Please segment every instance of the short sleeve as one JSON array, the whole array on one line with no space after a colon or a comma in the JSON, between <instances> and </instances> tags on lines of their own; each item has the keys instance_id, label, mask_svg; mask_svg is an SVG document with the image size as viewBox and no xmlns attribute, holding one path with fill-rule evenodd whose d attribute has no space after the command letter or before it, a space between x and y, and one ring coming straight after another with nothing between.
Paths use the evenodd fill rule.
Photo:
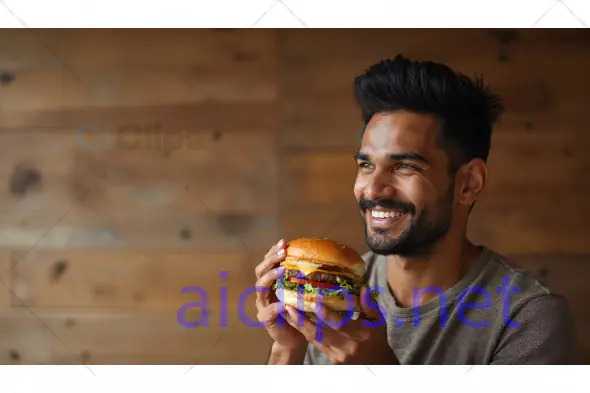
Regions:
<instances>
[{"instance_id":1,"label":"short sleeve","mask_svg":"<svg viewBox=\"0 0 590 393\"><path fill-rule=\"evenodd\" d=\"M578 347L573 318L569 305L565 298L554 294L547 294L529 300L517 310L513 311L512 319L518 326L505 326L497 348L491 360L491 364L504 365L554 365L575 364L578 359L577 349Z\"/></svg>"},{"instance_id":2,"label":"short sleeve","mask_svg":"<svg viewBox=\"0 0 590 393\"><path fill-rule=\"evenodd\" d=\"M333 364L330 361L321 351L311 344L308 344L307 350L304 359L303 365L329 365Z\"/></svg>"},{"instance_id":3,"label":"short sleeve","mask_svg":"<svg viewBox=\"0 0 590 393\"><path fill-rule=\"evenodd\" d=\"M308 345L304 359L303 365L311 365L315 364L313 360L314 360L310 350L311 345Z\"/></svg>"}]
</instances>

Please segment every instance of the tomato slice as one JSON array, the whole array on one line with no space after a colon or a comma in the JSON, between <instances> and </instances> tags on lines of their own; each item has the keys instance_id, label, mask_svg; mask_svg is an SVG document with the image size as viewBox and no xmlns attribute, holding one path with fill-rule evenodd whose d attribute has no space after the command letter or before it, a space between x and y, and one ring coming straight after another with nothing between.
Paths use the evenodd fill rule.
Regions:
<instances>
[{"instance_id":1,"label":"tomato slice","mask_svg":"<svg viewBox=\"0 0 590 393\"><path fill-rule=\"evenodd\" d=\"M330 288L334 288L339 287L336 285L325 283L309 280L301 279L294 277L290 277L290 281L294 282L301 285L304 285L308 283L313 286L316 287Z\"/></svg>"}]
</instances>

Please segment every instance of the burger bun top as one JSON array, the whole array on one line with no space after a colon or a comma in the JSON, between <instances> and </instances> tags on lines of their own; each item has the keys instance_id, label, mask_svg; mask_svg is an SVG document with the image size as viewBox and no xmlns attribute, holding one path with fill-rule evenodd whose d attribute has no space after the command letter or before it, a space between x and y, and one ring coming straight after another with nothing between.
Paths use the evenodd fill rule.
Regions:
<instances>
[{"instance_id":1,"label":"burger bun top","mask_svg":"<svg viewBox=\"0 0 590 393\"><path fill-rule=\"evenodd\" d=\"M351 272L360 279L364 276L366 268L365 262L359 254L353 249L336 241L326 238L299 238L291 241L287 244L285 261L296 264L301 262L329 266L338 267Z\"/></svg>"}]
</instances>

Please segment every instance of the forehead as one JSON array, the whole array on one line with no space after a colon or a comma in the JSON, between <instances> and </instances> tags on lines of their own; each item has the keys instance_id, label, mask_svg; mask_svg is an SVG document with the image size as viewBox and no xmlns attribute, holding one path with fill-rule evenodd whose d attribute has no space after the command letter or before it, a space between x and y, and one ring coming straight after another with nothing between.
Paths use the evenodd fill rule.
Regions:
<instances>
[{"instance_id":1,"label":"forehead","mask_svg":"<svg viewBox=\"0 0 590 393\"><path fill-rule=\"evenodd\" d=\"M430 159L444 153L436 144L436 139L439 128L439 122L434 116L403 111L397 111L393 113L383 114L375 114L367 126L361 142L361 152L373 155L385 155L394 153L411 152L417 153Z\"/></svg>"}]
</instances>

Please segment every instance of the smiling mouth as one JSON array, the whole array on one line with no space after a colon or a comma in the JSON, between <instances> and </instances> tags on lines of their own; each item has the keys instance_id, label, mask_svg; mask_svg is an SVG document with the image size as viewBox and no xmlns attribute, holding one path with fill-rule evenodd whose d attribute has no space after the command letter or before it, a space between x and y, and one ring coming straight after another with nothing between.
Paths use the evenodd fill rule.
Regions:
<instances>
[{"instance_id":1,"label":"smiling mouth","mask_svg":"<svg viewBox=\"0 0 590 393\"><path fill-rule=\"evenodd\" d=\"M367 210L367 216L372 227L389 227L402 220L409 214L405 211L386 209L380 209L378 210Z\"/></svg>"}]
</instances>

